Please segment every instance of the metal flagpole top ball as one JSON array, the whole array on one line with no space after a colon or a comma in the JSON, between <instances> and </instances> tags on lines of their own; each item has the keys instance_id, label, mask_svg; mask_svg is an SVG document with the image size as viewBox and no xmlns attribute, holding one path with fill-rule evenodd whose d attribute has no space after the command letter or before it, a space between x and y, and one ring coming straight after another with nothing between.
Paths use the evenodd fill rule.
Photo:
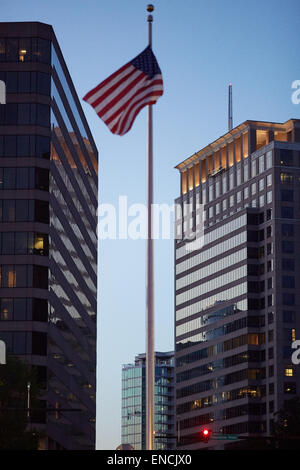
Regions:
<instances>
[{"instance_id":1,"label":"metal flagpole top ball","mask_svg":"<svg viewBox=\"0 0 300 470\"><path fill-rule=\"evenodd\" d=\"M148 4L146 8L149 13L151 13L154 11L154 5L150 4ZM150 14L148 16L148 22L152 22L153 20L153 16Z\"/></svg>"}]
</instances>

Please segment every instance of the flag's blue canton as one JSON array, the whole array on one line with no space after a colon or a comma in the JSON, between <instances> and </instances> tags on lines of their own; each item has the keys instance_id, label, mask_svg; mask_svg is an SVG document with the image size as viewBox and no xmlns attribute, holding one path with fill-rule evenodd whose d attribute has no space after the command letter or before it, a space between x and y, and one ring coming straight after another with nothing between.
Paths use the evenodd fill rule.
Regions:
<instances>
[{"instance_id":1,"label":"flag's blue canton","mask_svg":"<svg viewBox=\"0 0 300 470\"><path fill-rule=\"evenodd\" d=\"M150 46L148 46L145 50L130 62L132 65L143 72L151 79L157 74L161 74L161 71L159 67L156 59L154 55Z\"/></svg>"}]
</instances>

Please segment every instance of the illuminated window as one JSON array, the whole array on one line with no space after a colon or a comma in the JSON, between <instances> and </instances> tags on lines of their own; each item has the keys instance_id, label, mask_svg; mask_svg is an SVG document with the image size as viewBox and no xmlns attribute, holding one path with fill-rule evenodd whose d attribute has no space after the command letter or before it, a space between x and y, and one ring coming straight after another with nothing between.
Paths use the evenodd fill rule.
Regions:
<instances>
[{"instance_id":1,"label":"illuminated window","mask_svg":"<svg viewBox=\"0 0 300 470\"><path fill-rule=\"evenodd\" d=\"M206 161L204 160L202 160L201 165L201 181L202 183L206 181Z\"/></svg>"},{"instance_id":2,"label":"illuminated window","mask_svg":"<svg viewBox=\"0 0 300 470\"><path fill-rule=\"evenodd\" d=\"M226 154L226 147L223 147L221 153L221 165L224 169L225 168L227 167Z\"/></svg>"},{"instance_id":3,"label":"illuminated window","mask_svg":"<svg viewBox=\"0 0 300 470\"><path fill-rule=\"evenodd\" d=\"M281 172L280 177L281 183L292 183L293 181L293 176L292 174L282 173Z\"/></svg>"},{"instance_id":4,"label":"illuminated window","mask_svg":"<svg viewBox=\"0 0 300 470\"><path fill-rule=\"evenodd\" d=\"M241 159L241 137L238 137L235 141L235 152L236 162L239 162Z\"/></svg>"},{"instance_id":5,"label":"illuminated window","mask_svg":"<svg viewBox=\"0 0 300 470\"><path fill-rule=\"evenodd\" d=\"M268 144L269 142L269 135L268 131L260 130L256 130L256 149L258 149Z\"/></svg>"},{"instance_id":6,"label":"illuminated window","mask_svg":"<svg viewBox=\"0 0 300 470\"><path fill-rule=\"evenodd\" d=\"M230 142L228 146L228 159L229 167L233 166L233 142Z\"/></svg>"},{"instance_id":7,"label":"illuminated window","mask_svg":"<svg viewBox=\"0 0 300 470\"><path fill-rule=\"evenodd\" d=\"M247 158L248 156L248 132L247 132L243 134L243 158Z\"/></svg>"},{"instance_id":8,"label":"illuminated window","mask_svg":"<svg viewBox=\"0 0 300 470\"><path fill-rule=\"evenodd\" d=\"M19 52L19 60L20 62L24 62L24 61L27 51L26 49L20 49Z\"/></svg>"},{"instance_id":9,"label":"illuminated window","mask_svg":"<svg viewBox=\"0 0 300 470\"><path fill-rule=\"evenodd\" d=\"M189 190L192 190L193 188L193 167L191 167L190 169L189 167L188 174L188 180Z\"/></svg>"},{"instance_id":10,"label":"illuminated window","mask_svg":"<svg viewBox=\"0 0 300 470\"><path fill-rule=\"evenodd\" d=\"M295 374L293 374L293 369L291 368L285 368L285 376L290 377L291 377Z\"/></svg>"},{"instance_id":11,"label":"illuminated window","mask_svg":"<svg viewBox=\"0 0 300 470\"><path fill-rule=\"evenodd\" d=\"M291 337L292 335L292 340L293 342L296 341L296 330L294 329L293 328L291 333L292 333Z\"/></svg>"},{"instance_id":12,"label":"illuminated window","mask_svg":"<svg viewBox=\"0 0 300 470\"><path fill-rule=\"evenodd\" d=\"M195 179L195 186L198 187L200 183L199 170L200 172L199 167L199 163L196 163L194 167Z\"/></svg>"},{"instance_id":13,"label":"illuminated window","mask_svg":"<svg viewBox=\"0 0 300 470\"><path fill-rule=\"evenodd\" d=\"M182 187L182 194L186 194L187 190L186 177L187 174L185 170L184 172L181 173Z\"/></svg>"},{"instance_id":14,"label":"illuminated window","mask_svg":"<svg viewBox=\"0 0 300 470\"><path fill-rule=\"evenodd\" d=\"M286 142L288 141L287 134L286 132L281 132L275 131L274 134L274 140L277 141L282 141Z\"/></svg>"}]
</instances>

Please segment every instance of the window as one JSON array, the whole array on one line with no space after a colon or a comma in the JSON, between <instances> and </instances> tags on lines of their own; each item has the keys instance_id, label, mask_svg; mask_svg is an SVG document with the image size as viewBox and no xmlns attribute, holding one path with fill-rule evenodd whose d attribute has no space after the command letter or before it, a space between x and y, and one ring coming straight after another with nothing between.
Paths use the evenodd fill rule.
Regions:
<instances>
[{"instance_id":1,"label":"window","mask_svg":"<svg viewBox=\"0 0 300 470\"><path fill-rule=\"evenodd\" d=\"M286 218L293 219L294 217L294 211L293 207L288 207L285 206L281 207L281 216L282 218Z\"/></svg>"},{"instance_id":2,"label":"window","mask_svg":"<svg viewBox=\"0 0 300 470\"><path fill-rule=\"evenodd\" d=\"M291 184L293 183L293 175L291 174L285 173L281 173L280 176L281 183L284 184L286 183Z\"/></svg>"},{"instance_id":3,"label":"window","mask_svg":"<svg viewBox=\"0 0 300 470\"><path fill-rule=\"evenodd\" d=\"M10 232L3 232L2 235L2 240L1 253L4 255L9 255L14 254L14 237L11 235L14 235Z\"/></svg>"},{"instance_id":4,"label":"window","mask_svg":"<svg viewBox=\"0 0 300 470\"><path fill-rule=\"evenodd\" d=\"M251 194L254 195L256 194L256 183L253 183L251 186Z\"/></svg>"},{"instance_id":5,"label":"window","mask_svg":"<svg viewBox=\"0 0 300 470\"><path fill-rule=\"evenodd\" d=\"M294 194L293 190L289 189L282 189L281 192L281 201L286 201L290 202L294 200Z\"/></svg>"},{"instance_id":6,"label":"window","mask_svg":"<svg viewBox=\"0 0 300 470\"><path fill-rule=\"evenodd\" d=\"M282 314L283 318L283 322L287 323L291 323L295 322L295 312L293 311L283 311Z\"/></svg>"},{"instance_id":7,"label":"window","mask_svg":"<svg viewBox=\"0 0 300 470\"><path fill-rule=\"evenodd\" d=\"M282 236L289 237L293 236L294 234L294 226L291 224L282 224L281 227Z\"/></svg>"},{"instance_id":8,"label":"window","mask_svg":"<svg viewBox=\"0 0 300 470\"><path fill-rule=\"evenodd\" d=\"M261 195L259 198L259 206L262 207L264 206L264 195Z\"/></svg>"},{"instance_id":9,"label":"window","mask_svg":"<svg viewBox=\"0 0 300 470\"><path fill-rule=\"evenodd\" d=\"M264 178L263 178L259 180L259 191L263 191L264 189Z\"/></svg>"},{"instance_id":10,"label":"window","mask_svg":"<svg viewBox=\"0 0 300 470\"><path fill-rule=\"evenodd\" d=\"M285 367L285 371L284 375L287 377L292 377L294 374L293 368L291 367L287 367L286 369Z\"/></svg>"},{"instance_id":11,"label":"window","mask_svg":"<svg viewBox=\"0 0 300 470\"><path fill-rule=\"evenodd\" d=\"M282 295L282 301L283 305L294 305L295 303L295 296L294 294L284 293Z\"/></svg>"},{"instance_id":12,"label":"window","mask_svg":"<svg viewBox=\"0 0 300 470\"><path fill-rule=\"evenodd\" d=\"M293 151L291 150L284 149L280 149L280 165L283 166L293 166Z\"/></svg>"},{"instance_id":13,"label":"window","mask_svg":"<svg viewBox=\"0 0 300 470\"><path fill-rule=\"evenodd\" d=\"M9 298L6 299L4 298L2 299L1 300L0 320L1 322L1 320L8 321L13 320L13 299Z\"/></svg>"},{"instance_id":14,"label":"window","mask_svg":"<svg viewBox=\"0 0 300 470\"><path fill-rule=\"evenodd\" d=\"M48 289L48 268L43 266L34 265L33 274L33 287L44 289Z\"/></svg>"},{"instance_id":15,"label":"window","mask_svg":"<svg viewBox=\"0 0 300 470\"><path fill-rule=\"evenodd\" d=\"M289 383L284 383L284 393L289 394L296 394L297 392L296 382L287 382Z\"/></svg>"},{"instance_id":16,"label":"window","mask_svg":"<svg viewBox=\"0 0 300 470\"><path fill-rule=\"evenodd\" d=\"M282 240L281 244L282 252L283 253L294 253L294 242L292 241L286 240Z\"/></svg>"},{"instance_id":17,"label":"window","mask_svg":"<svg viewBox=\"0 0 300 470\"><path fill-rule=\"evenodd\" d=\"M294 271L295 269L295 260L292 258L283 258L282 261L282 269L288 271Z\"/></svg>"},{"instance_id":18,"label":"window","mask_svg":"<svg viewBox=\"0 0 300 470\"><path fill-rule=\"evenodd\" d=\"M244 160L244 182L246 182L248 180L249 176L248 162Z\"/></svg>"},{"instance_id":19,"label":"window","mask_svg":"<svg viewBox=\"0 0 300 470\"><path fill-rule=\"evenodd\" d=\"M257 172L257 160L253 160L251 164L252 177L256 176Z\"/></svg>"},{"instance_id":20,"label":"window","mask_svg":"<svg viewBox=\"0 0 300 470\"><path fill-rule=\"evenodd\" d=\"M35 221L47 224L49 223L49 203L46 201L35 200Z\"/></svg>"},{"instance_id":21,"label":"window","mask_svg":"<svg viewBox=\"0 0 300 470\"><path fill-rule=\"evenodd\" d=\"M46 356L47 354L47 335L46 333L36 332L32 332L32 354Z\"/></svg>"},{"instance_id":22,"label":"window","mask_svg":"<svg viewBox=\"0 0 300 470\"><path fill-rule=\"evenodd\" d=\"M266 169L268 169L272 167L272 151L268 151L266 154Z\"/></svg>"},{"instance_id":23,"label":"window","mask_svg":"<svg viewBox=\"0 0 300 470\"><path fill-rule=\"evenodd\" d=\"M267 187L273 186L272 185L272 174L268 174L270 175L267 175Z\"/></svg>"},{"instance_id":24,"label":"window","mask_svg":"<svg viewBox=\"0 0 300 470\"><path fill-rule=\"evenodd\" d=\"M282 276L282 287L285 288L295 288L295 280L294 276Z\"/></svg>"}]
</instances>

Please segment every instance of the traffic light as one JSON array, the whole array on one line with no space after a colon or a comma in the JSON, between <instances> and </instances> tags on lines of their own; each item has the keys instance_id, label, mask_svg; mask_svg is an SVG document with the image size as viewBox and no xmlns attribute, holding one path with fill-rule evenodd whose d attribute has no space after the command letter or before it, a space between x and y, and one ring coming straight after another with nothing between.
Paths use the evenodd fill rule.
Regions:
<instances>
[{"instance_id":1,"label":"traffic light","mask_svg":"<svg viewBox=\"0 0 300 470\"><path fill-rule=\"evenodd\" d=\"M203 428L200 432L200 440L206 443L208 442L210 438L212 433L210 429L206 428Z\"/></svg>"}]
</instances>

